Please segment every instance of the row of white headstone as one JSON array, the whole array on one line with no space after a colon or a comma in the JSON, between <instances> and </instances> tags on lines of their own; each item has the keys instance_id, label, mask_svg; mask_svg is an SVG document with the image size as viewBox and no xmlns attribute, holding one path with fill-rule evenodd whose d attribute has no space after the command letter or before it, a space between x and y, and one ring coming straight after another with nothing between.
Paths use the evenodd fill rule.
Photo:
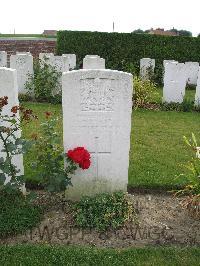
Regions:
<instances>
[{"instance_id":1,"label":"row of white headstone","mask_svg":"<svg viewBox=\"0 0 200 266\"><path fill-rule=\"evenodd\" d=\"M196 90L194 102L196 106L200 106L200 72L199 63L194 62L180 63L179 63L175 61L170 61L165 63L164 70L164 77L163 98L163 102L172 103L170 102L178 103L182 103L184 99L185 95L186 89L187 84L191 84L196 85ZM190 79L187 79L189 75ZM187 81L190 80L190 82Z\"/></svg>"},{"instance_id":2,"label":"row of white headstone","mask_svg":"<svg viewBox=\"0 0 200 266\"><path fill-rule=\"evenodd\" d=\"M132 102L132 88L133 84L132 75L128 73L113 70L99 69L84 69L64 72L62 76L62 89L63 127L63 132L64 152L79 146L85 147L91 153L91 167L87 170L78 169L72 180L73 186L67 190L67 196L71 199L77 199L84 195L90 195L102 192L112 192L118 190L127 190L131 124ZM9 68L0 68L0 97L8 96L9 103L6 107L5 112L10 115L12 106L19 104L18 98L17 71ZM24 172L22 155L16 155L14 163L21 172ZM0 141L0 158L2 155L2 144ZM7 182L10 180L8 176Z\"/></svg>"},{"instance_id":3,"label":"row of white headstone","mask_svg":"<svg viewBox=\"0 0 200 266\"><path fill-rule=\"evenodd\" d=\"M184 73L186 76L186 80L188 84L193 85L197 85L197 81L199 69L199 63L197 62L185 62L184 65L185 65L184 69ZM151 71L152 69L152 73L154 73L155 65L155 59L147 58L142 58L140 61L140 76L145 79L145 78L149 78L149 70ZM172 60L165 60L163 61L163 65L164 69L166 65L168 63L178 63L178 61Z\"/></svg>"},{"instance_id":4,"label":"row of white headstone","mask_svg":"<svg viewBox=\"0 0 200 266\"><path fill-rule=\"evenodd\" d=\"M33 56L28 52L17 52L17 55L10 55L10 68L18 70L17 71L18 88L20 93L27 93L25 86L26 82L28 81L28 77L33 74ZM54 67L59 72L66 72L75 68L76 68L76 54L64 54L61 56L56 56L52 53L39 53L39 59ZM105 69L105 59L101 58L97 55L86 55L83 61L83 69ZM7 67L7 53L4 51L0 51L0 67Z\"/></svg>"},{"instance_id":5,"label":"row of white headstone","mask_svg":"<svg viewBox=\"0 0 200 266\"><path fill-rule=\"evenodd\" d=\"M187 84L196 86L195 105L200 105L200 68L198 62L192 62L180 63L174 60L163 60L164 72L164 77L163 98L163 102L172 103L170 102L178 103L182 103L184 99L186 87ZM155 59L148 58L144 58L140 60L140 76L144 79L148 79L151 71L154 72L155 66Z\"/></svg>"}]
</instances>

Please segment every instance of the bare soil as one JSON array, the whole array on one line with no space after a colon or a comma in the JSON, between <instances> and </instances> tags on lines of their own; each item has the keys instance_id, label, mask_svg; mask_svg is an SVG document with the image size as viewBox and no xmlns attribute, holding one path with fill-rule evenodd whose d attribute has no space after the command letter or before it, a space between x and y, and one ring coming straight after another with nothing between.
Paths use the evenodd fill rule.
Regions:
<instances>
[{"instance_id":1,"label":"bare soil","mask_svg":"<svg viewBox=\"0 0 200 266\"><path fill-rule=\"evenodd\" d=\"M181 199L173 198L172 195L160 194L136 194L131 196L134 197L134 203L137 214L137 219L138 223L130 223L115 231L111 230L101 233L94 230L82 230L75 227L73 221L73 215L70 206L71 203L65 202L58 198L52 198L43 193L39 193L37 201L39 205L45 205L46 207L44 218L38 226L32 230L27 231L25 234L7 238L0 241L0 244L33 243L41 243L77 245L118 248L133 247L141 247L151 245L160 245L164 246L168 245L183 246L200 246L200 218L191 216L188 211L183 209L180 204Z\"/></svg>"}]
</instances>

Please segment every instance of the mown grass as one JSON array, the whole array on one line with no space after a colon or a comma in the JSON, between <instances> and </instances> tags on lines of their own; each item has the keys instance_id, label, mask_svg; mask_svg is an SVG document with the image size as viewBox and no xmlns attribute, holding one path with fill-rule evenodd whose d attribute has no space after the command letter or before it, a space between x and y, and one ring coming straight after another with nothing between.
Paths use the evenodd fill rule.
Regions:
<instances>
[{"instance_id":1,"label":"mown grass","mask_svg":"<svg viewBox=\"0 0 200 266\"><path fill-rule=\"evenodd\" d=\"M187 265L196 266L200 265L199 259L200 255L200 249L196 248L141 248L129 249L125 250L121 249L116 250L114 249L101 249L77 247L58 246L40 245L19 245L15 246L0 246L0 265L21 265L19 266L27 265L31 266L38 265L36 266L43 265L84 265L127 265L148 266L152 265L163 266L179 266L177 265L185 266Z\"/></svg>"},{"instance_id":2,"label":"mown grass","mask_svg":"<svg viewBox=\"0 0 200 266\"><path fill-rule=\"evenodd\" d=\"M174 177L185 171L182 165L191 159L191 152L185 144L183 140L184 135L190 137L193 131L199 140L200 120L200 115L196 112L178 112L172 111L168 112L160 111L151 111L139 109L133 112L132 119L131 150L130 153L129 180L129 185L136 187L140 186L152 188L161 187L169 187L184 184L185 180L178 180ZM31 123L27 127L23 129L23 135L30 138L31 134L39 132L39 123L44 120L44 115L45 111L49 111L60 118L56 129L60 132L61 146L62 144L62 112L61 105L57 105L36 103L25 103L26 107L33 109L38 116L39 120ZM25 155L25 173L28 178L33 178L29 162L34 161L34 154L30 152L29 155Z\"/></svg>"},{"instance_id":3,"label":"mown grass","mask_svg":"<svg viewBox=\"0 0 200 266\"><path fill-rule=\"evenodd\" d=\"M17 38L21 37L26 38L26 37L31 38L29 37L38 38L55 38L56 40L56 36L52 35L35 34L0 34L0 38Z\"/></svg>"}]
</instances>

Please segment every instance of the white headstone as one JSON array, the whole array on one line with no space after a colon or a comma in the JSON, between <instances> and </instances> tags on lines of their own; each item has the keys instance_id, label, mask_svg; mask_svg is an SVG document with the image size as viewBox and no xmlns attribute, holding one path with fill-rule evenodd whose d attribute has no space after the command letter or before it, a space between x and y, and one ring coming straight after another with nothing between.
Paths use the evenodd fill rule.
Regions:
<instances>
[{"instance_id":1,"label":"white headstone","mask_svg":"<svg viewBox=\"0 0 200 266\"><path fill-rule=\"evenodd\" d=\"M17 76L17 71L13 69L5 68L0 68L0 97L8 96L8 105L6 105L3 109L3 115L11 115L11 108L14 106L19 105L18 97ZM23 162L23 155L21 154L19 155L15 155L13 159L13 162L20 171L19 175L23 175L24 171ZM5 153L1 151L3 146L1 140L0 143L0 157L5 157ZM20 138L21 134L21 131L17 131L15 136ZM6 183L10 181L10 177L8 176L7 175ZM9 126L8 124L4 124L5 126ZM19 113L15 115L19 116ZM0 123L1 123L2 126L2 120Z\"/></svg>"},{"instance_id":2,"label":"white headstone","mask_svg":"<svg viewBox=\"0 0 200 266\"><path fill-rule=\"evenodd\" d=\"M67 59L69 63L69 69L74 69L76 66L76 55L74 54L64 54L61 56L67 57Z\"/></svg>"},{"instance_id":3,"label":"white headstone","mask_svg":"<svg viewBox=\"0 0 200 266\"><path fill-rule=\"evenodd\" d=\"M32 55L28 54L19 54L15 55L11 55L10 60L10 68L18 70L17 71L17 75L18 87L19 93L27 93L27 91L25 88L26 82L28 81L29 77L29 76L33 74L33 59Z\"/></svg>"},{"instance_id":4,"label":"white headstone","mask_svg":"<svg viewBox=\"0 0 200 266\"><path fill-rule=\"evenodd\" d=\"M54 56L52 66L54 66L57 71L60 72L65 72L69 71L70 67L70 65L69 58L66 56Z\"/></svg>"},{"instance_id":5,"label":"white headstone","mask_svg":"<svg viewBox=\"0 0 200 266\"><path fill-rule=\"evenodd\" d=\"M55 68L58 72L65 72L69 71L70 67L70 59L69 57L65 55L59 56L54 56L54 54L52 53L40 53L39 55L39 59L43 62L44 62L50 65Z\"/></svg>"},{"instance_id":6,"label":"white headstone","mask_svg":"<svg viewBox=\"0 0 200 266\"><path fill-rule=\"evenodd\" d=\"M141 59L140 60L140 75L143 80L145 80L151 78L150 75L154 73L155 63L155 59L147 58L143 58Z\"/></svg>"},{"instance_id":7,"label":"white headstone","mask_svg":"<svg viewBox=\"0 0 200 266\"><path fill-rule=\"evenodd\" d=\"M48 64L53 64L54 60L54 54L52 53L40 53L39 55L39 59L44 62Z\"/></svg>"},{"instance_id":8,"label":"white headstone","mask_svg":"<svg viewBox=\"0 0 200 266\"><path fill-rule=\"evenodd\" d=\"M7 52L3 51L0 51L0 67L7 67Z\"/></svg>"},{"instance_id":9,"label":"white headstone","mask_svg":"<svg viewBox=\"0 0 200 266\"><path fill-rule=\"evenodd\" d=\"M101 58L99 57L101 56L95 55L86 55L84 59L83 60L83 69L105 69L105 59Z\"/></svg>"},{"instance_id":10,"label":"white headstone","mask_svg":"<svg viewBox=\"0 0 200 266\"><path fill-rule=\"evenodd\" d=\"M182 103L185 95L186 79L187 81L186 74L186 68L184 63L183 63L170 62L165 64L165 69L163 95L163 102L172 103L170 102L178 103Z\"/></svg>"},{"instance_id":11,"label":"white headstone","mask_svg":"<svg viewBox=\"0 0 200 266\"><path fill-rule=\"evenodd\" d=\"M164 66L168 63L175 62L173 63L178 63L178 61L174 60L163 60L163 66L166 67Z\"/></svg>"},{"instance_id":12,"label":"white headstone","mask_svg":"<svg viewBox=\"0 0 200 266\"><path fill-rule=\"evenodd\" d=\"M74 68L71 67L70 58L69 57L62 55L62 65L63 63L62 68L62 72L66 72Z\"/></svg>"},{"instance_id":13,"label":"white headstone","mask_svg":"<svg viewBox=\"0 0 200 266\"><path fill-rule=\"evenodd\" d=\"M199 69L199 63L197 62L187 62L185 63L187 75L187 83L191 85L197 85L197 81Z\"/></svg>"},{"instance_id":14,"label":"white headstone","mask_svg":"<svg viewBox=\"0 0 200 266\"><path fill-rule=\"evenodd\" d=\"M54 60L53 58L54 62L53 60L53 65L58 72L63 72L63 57L61 56L54 56Z\"/></svg>"},{"instance_id":15,"label":"white headstone","mask_svg":"<svg viewBox=\"0 0 200 266\"><path fill-rule=\"evenodd\" d=\"M76 147L81 146L87 149L91 155L91 167L87 170L78 169L72 179L73 187L67 188L67 197L73 199L77 199L84 195L90 195L103 192L110 192L120 190L126 191L128 180L129 154L130 144L132 101L132 74L109 70L79 70L68 72L63 74L62 82L63 116L63 124L64 148L65 152Z\"/></svg>"},{"instance_id":16,"label":"white headstone","mask_svg":"<svg viewBox=\"0 0 200 266\"><path fill-rule=\"evenodd\" d=\"M200 69L199 67L198 76L196 89L195 100L195 104L196 106L200 106Z\"/></svg>"},{"instance_id":17,"label":"white headstone","mask_svg":"<svg viewBox=\"0 0 200 266\"><path fill-rule=\"evenodd\" d=\"M31 53L29 52L16 52L17 56L19 54L27 54L31 55Z\"/></svg>"}]
</instances>

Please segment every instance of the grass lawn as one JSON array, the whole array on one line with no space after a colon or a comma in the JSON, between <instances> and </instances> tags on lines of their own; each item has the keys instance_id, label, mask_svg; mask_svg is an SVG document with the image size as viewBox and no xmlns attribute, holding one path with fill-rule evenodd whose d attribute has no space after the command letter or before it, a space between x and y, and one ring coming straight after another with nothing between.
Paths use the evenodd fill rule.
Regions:
<instances>
[{"instance_id":1,"label":"grass lawn","mask_svg":"<svg viewBox=\"0 0 200 266\"><path fill-rule=\"evenodd\" d=\"M185 249L177 248L150 248L119 250L76 247L58 246L50 246L46 245L42 246L26 245L17 246L0 246L0 265L21 265L19 266L27 265L60 265L124 265L135 265L139 266L146 265L158 265L163 266L168 265L179 266L177 265L185 266L187 265L196 266L200 265L199 256L200 258L200 249L196 248L183 248Z\"/></svg>"},{"instance_id":2,"label":"grass lawn","mask_svg":"<svg viewBox=\"0 0 200 266\"><path fill-rule=\"evenodd\" d=\"M0 34L0 38L17 38L21 37L26 38L26 37L31 38L29 37L38 38L55 38L56 40L56 36L52 35L35 34Z\"/></svg>"},{"instance_id":3,"label":"grass lawn","mask_svg":"<svg viewBox=\"0 0 200 266\"><path fill-rule=\"evenodd\" d=\"M180 181L175 179L176 175L184 172L182 164L190 160L191 152L185 144L183 140L184 135L190 137L192 132L194 132L197 138L199 137L200 123L200 117L199 113L191 112L186 113L182 112L177 112L151 111L139 109L133 112L132 121L131 148L130 156L129 179L129 185L134 186L157 187L162 186L166 187L183 184L185 180ZM28 125L28 127L22 130L25 137L30 137L31 133L38 132L40 122L44 119L44 112L47 111L53 112L56 116L60 116L58 127L60 134L62 144L62 114L61 105L57 105L36 103L25 103L24 105L29 108L33 109L35 113L39 116L39 120ZM34 156L31 153L25 157L25 174L30 178L32 173L29 164Z\"/></svg>"}]
</instances>

